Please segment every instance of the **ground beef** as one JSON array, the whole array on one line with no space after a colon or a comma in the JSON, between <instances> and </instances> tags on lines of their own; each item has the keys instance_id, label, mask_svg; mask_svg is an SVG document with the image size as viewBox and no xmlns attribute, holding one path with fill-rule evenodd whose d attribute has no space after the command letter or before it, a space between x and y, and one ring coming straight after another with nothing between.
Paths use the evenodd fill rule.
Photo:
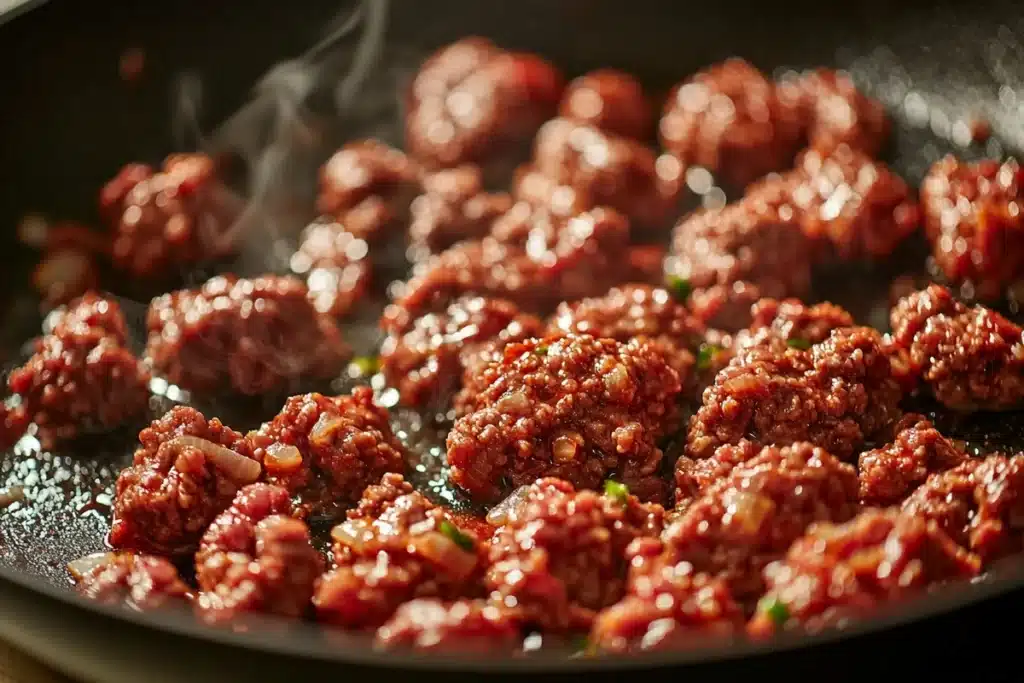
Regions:
<instances>
[{"instance_id":1,"label":"ground beef","mask_svg":"<svg viewBox=\"0 0 1024 683\"><path fill-rule=\"evenodd\" d=\"M317 220L306 228L301 235L299 248L290 258L290 268L296 275L305 278L310 300L317 311L335 316L344 316L359 304L366 294L372 279L372 267L369 257L369 247L365 241L356 237L339 223L328 220Z\"/></svg>"},{"instance_id":2,"label":"ground beef","mask_svg":"<svg viewBox=\"0 0 1024 683\"><path fill-rule=\"evenodd\" d=\"M595 619L590 638L591 646L598 651L613 653L677 650L706 643L710 639L727 637L742 631L744 613L731 595L727 582L722 579L694 571L693 566L686 562L667 565L662 543L652 538L642 538L632 543L627 552L630 565L630 578L626 595L616 604L601 611Z\"/></svg>"},{"instance_id":3,"label":"ground beef","mask_svg":"<svg viewBox=\"0 0 1024 683\"><path fill-rule=\"evenodd\" d=\"M123 346L128 343L128 329L121 307L114 299L102 296L93 292L89 292L72 301L65 308L56 310L46 319L44 328L51 334L61 337L69 333L82 332L88 329L99 332Z\"/></svg>"},{"instance_id":4,"label":"ground beef","mask_svg":"<svg viewBox=\"0 0 1024 683\"><path fill-rule=\"evenodd\" d=\"M853 466L841 462L823 449L804 442L780 448L771 445L749 460L736 464L727 475L710 485L664 532L666 563L689 562L695 570L726 578L736 599L744 600L759 595L761 587L761 571L766 564L784 553L792 542L801 536L809 524L816 521L845 521L855 514L857 507L857 475Z\"/></svg>"},{"instance_id":5,"label":"ground beef","mask_svg":"<svg viewBox=\"0 0 1024 683\"><path fill-rule=\"evenodd\" d=\"M159 296L150 305L147 318L148 338L146 355L153 368L168 380L187 389L203 392L231 391L248 395L287 391L301 381L327 380L339 374L350 353L335 322L312 305L306 285L294 278L268 275L252 279L240 279L230 275L213 277L197 290L183 290Z\"/></svg>"},{"instance_id":6,"label":"ground beef","mask_svg":"<svg viewBox=\"0 0 1024 683\"><path fill-rule=\"evenodd\" d=\"M419 188L420 169L405 154L376 140L368 139L349 143L336 152L320 170L320 190L317 202L319 212L331 217L356 237L371 243L376 243L393 237L407 215L409 203Z\"/></svg>"},{"instance_id":7,"label":"ground beef","mask_svg":"<svg viewBox=\"0 0 1024 683\"><path fill-rule=\"evenodd\" d=\"M910 514L934 521L959 544L978 554L986 563L1003 556L1019 552L1024 542L1024 455L1009 457L997 454L981 459L968 459L955 468L932 475L906 499L902 508Z\"/></svg>"},{"instance_id":8,"label":"ground beef","mask_svg":"<svg viewBox=\"0 0 1024 683\"><path fill-rule=\"evenodd\" d=\"M103 188L100 199L101 211L107 217L114 232L112 255L114 265L134 278L160 280L205 261L222 257L230 253L232 246L228 233L241 211L242 203L233 198L216 178L213 160L203 155L189 154L169 156L159 172L145 166L135 164L127 166Z\"/></svg>"},{"instance_id":9,"label":"ground beef","mask_svg":"<svg viewBox=\"0 0 1024 683\"><path fill-rule=\"evenodd\" d=\"M149 372L142 362L101 328L62 326L59 333L46 335L36 340L34 353L24 365L12 371L7 382L10 392L19 395L21 402L17 409L23 417L16 418L16 422L27 420L37 424L41 440L47 448L83 434L109 431L144 415L148 407L149 393Z\"/></svg>"},{"instance_id":10,"label":"ground beef","mask_svg":"<svg viewBox=\"0 0 1024 683\"><path fill-rule=\"evenodd\" d=\"M452 602L423 598L405 603L399 607L391 619L376 631L376 645L386 649L409 648L424 651L461 654L472 653L478 654L511 652L518 646L521 636L519 625L511 611L481 600L457 600Z\"/></svg>"},{"instance_id":11,"label":"ground beef","mask_svg":"<svg viewBox=\"0 0 1024 683\"><path fill-rule=\"evenodd\" d=\"M622 257L629 247L629 225L625 218L613 210L598 208L568 219L550 235L539 231L532 244L523 247L504 243L492 237L457 245L418 265L396 301L385 310L383 326L387 332L405 329L417 318L430 312L442 310L455 299L467 294L511 300L526 312L546 313L563 301L602 294L629 275L629 262Z\"/></svg>"},{"instance_id":12,"label":"ground beef","mask_svg":"<svg viewBox=\"0 0 1024 683\"><path fill-rule=\"evenodd\" d=\"M514 303L507 300L468 296L457 299L441 313L429 313L415 320L409 329L387 337L381 346L381 369L389 384L398 389L402 402L411 406L444 409L461 385L465 357L479 353L483 343L495 340L503 343L541 336L542 322L533 316L522 314Z\"/></svg>"},{"instance_id":13,"label":"ground beef","mask_svg":"<svg viewBox=\"0 0 1024 683\"><path fill-rule=\"evenodd\" d=\"M934 165L923 180L920 192L926 231L931 242L935 263L952 283L968 283L975 295L983 299L998 299L1007 287L1024 278L1024 214L1020 211L1021 188L1024 183L1024 173L1016 161L1010 160L1001 163L989 160L969 164L948 155Z\"/></svg>"},{"instance_id":14,"label":"ground beef","mask_svg":"<svg viewBox=\"0 0 1024 683\"><path fill-rule=\"evenodd\" d=\"M750 633L759 638L789 627L817 630L920 592L938 582L977 575L981 566L978 558L959 547L933 522L893 509L868 509L844 525L822 522L812 525L804 536L792 544L785 558L769 565L764 572L768 590L749 625Z\"/></svg>"},{"instance_id":15,"label":"ground beef","mask_svg":"<svg viewBox=\"0 0 1024 683\"><path fill-rule=\"evenodd\" d=\"M78 592L87 598L110 604L125 603L136 610L147 610L159 608L176 599L192 599L190 589L181 579L175 566L166 558L125 552L116 552L105 555L83 573L75 576Z\"/></svg>"},{"instance_id":16,"label":"ground beef","mask_svg":"<svg viewBox=\"0 0 1024 683\"><path fill-rule=\"evenodd\" d=\"M811 148L829 150L844 144L872 156L876 156L888 141L891 125L882 103L863 94L845 72L819 68L802 74L790 84L783 83L783 87L794 87L808 109L808 137Z\"/></svg>"},{"instance_id":17,"label":"ground beef","mask_svg":"<svg viewBox=\"0 0 1024 683\"><path fill-rule=\"evenodd\" d=\"M665 282L664 271L664 262L667 252L666 247L659 245L639 245L629 248L627 256L630 268L629 275L625 278L625 282L638 283L659 286Z\"/></svg>"},{"instance_id":18,"label":"ground beef","mask_svg":"<svg viewBox=\"0 0 1024 683\"><path fill-rule=\"evenodd\" d=\"M962 463L968 456L937 431L931 422L919 415L906 415L899 425L894 441L886 446L862 453L859 457L860 499L866 505L886 506L900 503L909 494L926 480L931 473L945 471Z\"/></svg>"},{"instance_id":19,"label":"ground beef","mask_svg":"<svg viewBox=\"0 0 1024 683\"><path fill-rule=\"evenodd\" d=\"M33 269L30 277L32 285L40 300L41 308L45 310L61 305L98 287L100 275L97 255L78 247L58 247L46 251Z\"/></svg>"},{"instance_id":20,"label":"ground beef","mask_svg":"<svg viewBox=\"0 0 1024 683\"><path fill-rule=\"evenodd\" d=\"M789 167L803 140L804 126L800 97L789 89L779 88L754 67L741 59L733 58L699 73L673 89L666 103L659 127L661 141L666 150L678 156L685 166L698 165L706 168L727 185L740 188L769 172Z\"/></svg>"},{"instance_id":21,"label":"ground beef","mask_svg":"<svg viewBox=\"0 0 1024 683\"><path fill-rule=\"evenodd\" d=\"M560 479L546 478L531 484L505 522L496 532L491 544L490 565L484 580L492 601L518 611L523 622L546 630L561 631L589 628L596 611L615 603L623 594L627 568L625 549L634 539L643 536L655 537L660 533L664 512L660 505L643 504L619 484L611 484L603 495L590 490L576 491L572 485Z\"/></svg>"},{"instance_id":22,"label":"ground beef","mask_svg":"<svg viewBox=\"0 0 1024 683\"><path fill-rule=\"evenodd\" d=\"M0 450L7 450L17 443L27 429L29 422L28 417L24 411L12 408L3 403L0 403Z\"/></svg>"},{"instance_id":23,"label":"ground beef","mask_svg":"<svg viewBox=\"0 0 1024 683\"><path fill-rule=\"evenodd\" d=\"M465 386L456 402L464 408L447 439L451 480L478 500L495 500L505 489L531 483L542 475L566 479L581 488L596 488L606 477L615 476L643 498L659 497L664 485L658 474L663 454L656 443L677 424L677 398L681 388L677 373L668 366L662 354L643 341L619 342L582 335L567 335L507 344L501 355L466 377Z\"/></svg>"},{"instance_id":24,"label":"ground beef","mask_svg":"<svg viewBox=\"0 0 1024 683\"><path fill-rule=\"evenodd\" d=\"M299 513L304 516L336 518L346 504L357 501L365 488L377 481L386 473L404 471L405 449L391 431L388 410L373 403L373 390L366 386L353 388L350 396L328 397L314 393L290 397L278 415L247 436L255 457L263 463L265 480L288 490L297 500Z\"/></svg>"},{"instance_id":25,"label":"ground beef","mask_svg":"<svg viewBox=\"0 0 1024 683\"><path fill-rule=\"evenodd\" d=\"M606 68L592 71L575 79L567 86L560 104L559 113L561 117L589 125L610 133L639 140L646 140L650 135L653 117L651 106L640 83L628 73L619 70Z\"/></svg>"},{"instance_id":26,"label":"ground beef","mask_svg":"<svg viewBox=\"0 0 1024 683\"><path fill-rule=\"evenodd\" d=\"M494 221L512 207L513 201L507 193L490 193L484 191L483 176L479 167L469 164L439 171L424 177L424 193L413 200L411 207L411 220L409 232L414 260L419 260L429 254L439 252L461 241L483 238L488 234Z\"/></svg>"},{"instance_id":27,"label":"ground beef","mask_svg":"<svg viewBox=\"0 0 1024 683\"><path fill-rule=\"evenodd\" d=\"M827 302L811 305L807 305L797 299L780 300L765 298L755 303L750 312L752 320L750 326L735 335L734 346L736 350L762 344L774 344L781 342L795 348L806 348L826 341L834 330L854 326L852 315L841 307Z\"/></svg>"},{"instance_id":28,"label":"ground beef","mask_svg":"<svg viewBox=\"0 0 1024 683\"><path fill-rule=\"evenodd\" d=\"M208 420L199 412L189 407L177 406L139 433L140 445L133 457L132 465L122 471L117 479L112 524L108 539L111 546L167 555L185 554L192 551L213 519L230 505L238 489L254 480L224 466L224 459L207 453L220 446L248 458L252 453L242 435L227 427L215 418Z\"/></svg>"},{"instance_id":29,"label":"ground beef","mask_svg":"<svg viewBox=\"0 0 1024 683\"><path fill-rule=\"evenodd\" d=\"M347 519L332 530L334 567L318 581L314 601L319 620L350 628L377 627L386 622L403 603L419 597L435 597L448 600L477 596L486 556L486 541L458 528L446 515L444 510L434 505L396 474L388 474L376 485L368 487L358 507L350 511Z\"/></svg>"},{"instance_id":30,"label":"ground beef","mask_svg":"<svg viewBox=\"0 0 1024 683\"><path fill-rule=\"evenodd\" d=\"M197 581L201 592L196 605L205 620L221 623L245 612L262 612L291 617L301 617L310 606L314 582L323 571L323 559L310 543L309 531L304 523L291 517L292 506L287 489L265 484L252 484L239 491L230 507L215 519L204 535L195 558Z\"/></svg>"},{"instance_id":31,"label":"ground beef","mask_svg":"<svg viewBox=\"0 0 1024 683\"><path fill-rule=\"evenodd\" d=\"M682 170L678 163L667 157L662 162L651 149L631 138L623 137L565 118L556 118L544 124L535 138L532 168L554 183L549 190L525 184L530 168L520 169L519 198L530 199L521 192L527 190L543 193L532 198L556 209L566 193L560 188L571 188L574 208L611 207L626 215L638 226L653 227L663 226L671 217L682 188Z\"/></svg>"},{"instance_id":32,"label":"ground beef","mask_svg":"<svg viewBox=\"0 0 1024 683\"><path fill-rule=\"evenodd\" d=\"M613 288L606 295L561 304L549 324L549 333L574 333L626 342L633 338L642 337L655 342L665 349L666 358L679 375L681 384L688 386L692 378L695 361L694 355L704 337L704 326L692 316L684 304L665 288L631 284Z\"/></svg>"},{"instance_id":33,"label":"ground beef","mask_svg":"<svg viewBox=\"0 0 1024 683\"><path fill-rule=\"evenodd\" d=\"M676 508L683 510L704 493L709 487L725 477L739 464L747 462L761 453L762 447L757 443L744 439L737 443L720 446L710 457L703 459L692 459L686 456L678 458L674 470Z\"/></svg>"},{"instance_id":34,"label":"ground beef","mask_svg":"<svg viewBox=\"0 0 1024 683\"><path fill-rule=\"evenodd\" d=\"M891 313L894 346L905 353L910 372L921 379L938 401L955 410L1002 410L1017 407L1024 396L1024 337L1021 328L994 311L981 306L968 307L954 299L949 290L938 285L932 285L899 301Z\"/></svg>"},{"instance_id":35,"label":"ground beef","mask_svg":"<svg viewBox=\"0 0 1024 683\"><path fill-rule=\"evenodd\" d=\"M884 352L881 335L869 328L854 327L834 330L827 340L808 349L756 347L741 351L715 379L714 384L705 391L703 404L691 420L687 440L687 454L694 458L709 458L720 445L737 443L744 437L763 444L785 445L799 441L809 441L842 458L849 458L868 440L890 428L899 417L900 385L894 380L889 358Z\"/></svg>"},{"instance_id":36,"label":"ground beef","mask_svg":"<svg viewBox=\"0 0 1024 683\"><path fill-rule=\"evenodd\" d=\"M693 308L708 326L731 331L745 328L750 322L750 306L762 297L784 298L803 295L809 291L813 256L812 243L801 230L797 215L786 207L760 201L759 197L752 197L719 209L701 210L681 220L674 230L671 248L665 266L667 274L686 280L695 290Z\"/></svg>"},{"instance_id":37,"label":"ground beef","mask_svg":"<svg viewBox=\"0 0 1024 683\"><path fill-rule=\"evenodd\" d=\"M411 84L405 121L406 146L414 157L433 167L452 167L463 163L483 160L517 142L528 139L542 122L554 112L563 87L563 78L553 66L535 55L503 51L485 38L471 37L460 40L437 51L424 62Z\"/></svg>"}]
</instances>

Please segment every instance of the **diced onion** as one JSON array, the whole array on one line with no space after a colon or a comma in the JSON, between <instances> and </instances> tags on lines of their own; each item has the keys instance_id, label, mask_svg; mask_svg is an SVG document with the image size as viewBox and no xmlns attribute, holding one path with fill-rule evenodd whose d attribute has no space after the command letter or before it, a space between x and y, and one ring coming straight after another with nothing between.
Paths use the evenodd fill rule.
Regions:
<instances>
[{"instance_id":1,"label":"diced onion","mask_svg":"<svg viewBox=\"0 0 1024 683\"><path fill-rule=\"evenodd\" d=\"M475 570L477 563L477 558L476 554L462 549L452 540L438 531L431 531L411 538L409 542L409 549L431 562L443 568L457 580L465 579Z\"/></svg>"},{"instance_id":2,"label":"diced onion","mask_svg":"<svg viewBox=\"0 0 1024 683\"><path fill-rule=\"evenodd\" d=\"M177 445L195 448L201 451L212 464L235 482L243 485L255 482L259 479L261 472L261 467L258 462L241 454L205 439L189 435L180 435L167 442Z\"/></svg>"},{"instance_id":3,"label":"diced onion","mask_svg":"<svg viewBox=\"0 0 1024 683\"><path fill-rule=\"evenodd\" d=\"M529 488L526 484L515 490L506 498L491 509L486 516L486 521L493 526L501 526L515 519L519 511L525 502Z\"/></svg>"},{"instance_id":4,"label":"diced onion","mask_svg":"<svg viewBox=\"0 0 1024 683\"><path fill-rule=\"evenodd\" d=\"M96 568L112 561L116 554L109 552L98 552L77 559L72 561L67 564L68 569L75 581L80 581L87 574Z\"/></svg>"},{"instance_id":5,"label":"diced onion","mask_svg":"<svg viewBox=\"0 0 1024 683\"><path fill-rule=\"evenodd\" d=\"M274 443L266 449L263 461L264 466L269 473L280 474L288 474L296 471L303 465L303 459L300 451L295 446L278 443Z\"/></svg>"},{"instance_id":6,"label":"diced onion","mask_svg":"<svg viewBox=\"0 0 1024 683\"><path fill-rule=\"evenodd\" d=\"M334 541L359 553L366 549L367 542L372 535L372 531L368 522L361 520L348 520L333 527L331 531L331 536Z\"/></svg>"},{"instance_id":7,"label":"diced onion","mask_svg":"<svg viewBox=\"0 0 1024 683\"><path fill-rule=\"evenodd\" d=\"M340 415L324 412L319 418L309 433L309 439L310 443L317 446L321 446L329 444L332 439L334 434L344 423Z\"/></svg>"},{"instance_id":8,"label":"diced onion","mask_svg":"<svg viewBox=\"0 0 1024 683\"><path fill-rule=\"evenodd\" d=\"M552 445L552 455L554 460L561 463L570 462L576 459L577 453L583 442L583 438L580 434L573 432L563 432L554 438Z\"/></svg>"}]
</instances>

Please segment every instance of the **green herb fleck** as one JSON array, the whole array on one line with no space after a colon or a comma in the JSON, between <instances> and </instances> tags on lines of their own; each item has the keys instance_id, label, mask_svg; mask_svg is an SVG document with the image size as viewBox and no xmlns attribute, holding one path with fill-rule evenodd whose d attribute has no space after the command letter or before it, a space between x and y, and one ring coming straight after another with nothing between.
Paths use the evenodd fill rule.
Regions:
<instances>
[{"instance_id":1,"label":"green herb fleck","mask_svg":"<svg viewBox=\"0 0 1024 683\"><path fill-rule=\"evenodd\" d=\"M789 620L790 616L789 611L785 604L776 597L766 597L761 600L758 606L758 611L769 617L776 626L782 626Z\"/></svg>"},{"instance_id":2,"label":"green herb fleck","mask_svg":"<svg viewBox=\"0 0 1024 683\"><path fill-rule=\"evenodd\" d=\"M629 490L627 485L611 480L606 480L604 483L604 493L611 498L621 503L625 503L629 495Z\"/></svg>"},{"instance_id":3,"label":"green herb fleck","mask_svg":"<svg viewBox=\"0 0 1024 683\"><path fill-rule=\"evenodd\" d=\"M719 345L704 343L699 347L696 364L698 370L706 370L711 368L716 355L723 350Z\"/></svg>"},{"instance_id":4,"label":"green herb fleck","mask_svg":"<svg viewBox=\"0 0 1024 683\"><path fill-rule=\"evenodd\" d=\"M372 356L361 356L353 359L352 363L361 375L366 376L376 374L380 369L380 361L378 357Z\"/></svg>"},{"instance_id":5,"label":"green herb fleck","mask_svg":"<svg viewBox=\"0 0 1024 683\"><path fill-rule=\"evenodd\" d=\"M591 646L589 638L585 635L579 635L572 639L571 646L575 657L588 656L591 652Z\"/></svg>"},{"instance_id":6,"label":"green herb fleck","mask_svg":"<svg viewBox=\"0 0 1024 683\"><path fill-rule=\"evenodd\" d=\"M811 345L812 345L810 341L802 338L789 338L786 342L789 347L797 349L804 350L810 349Z\"/></svg>"},{"instance_id":7,"label":"green herb fleck","mask_svg":"<svg viewBox=\"0 0 1024 683\"><path fill-rule=\"evenodd\" d=\"M475 548L475 543L473 538L462 531L448 520L442 520L437 529L445 536L454 542L460 548L468 552L472 552Z\"/></svg>"},{"instance_id":8,"label":"green herb fleck","mask_svg":"<svg viewBox=\"0 0 1024 683\"><path fill-rule=\"evenodd\" d=\"M548 354L549 350L549 346L546 344L541 344L534 349L534 353L538 356L544 357Z\"/></svg>"},{"instance_id":9,"label":"green herb fleck","mask_svg":"<svg viewBox=\"0 0 1024 683\"><path fill-rule=\"evenodd\" d=\"M683 302L687 301L692 291L692 287L688 279L675 275L669 275L666 280L667 287L678 301Z\"/></svg>"}]
</instances>

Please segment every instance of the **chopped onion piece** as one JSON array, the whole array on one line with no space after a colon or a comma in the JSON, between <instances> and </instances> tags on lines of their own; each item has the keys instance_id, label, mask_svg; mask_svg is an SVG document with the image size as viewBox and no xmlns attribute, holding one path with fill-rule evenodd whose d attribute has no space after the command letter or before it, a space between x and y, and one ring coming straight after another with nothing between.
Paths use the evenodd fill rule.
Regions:
<instances>
[{"instance_id":1,"label":"chopped onion piece","mask_svg":"<svg viewBox=\"0 0 1024 683\"><path fill-rule=\"evenodd\" d=\"M323 412L309 434L309 440L311 444L318 446L323 446L329 444L332 439L334 434L343 426L344 421L340 415Z\"/></svg>"},{"instance_id":2,"label":"chopped onion piece","mask_svg":"<svg viewBox=\"0 0 1024 683\"><path fill-rule=\"evenodd\" d=\"M475 553L464 550L454 541L438 531L431 531L411 538L409 542L409 549L431 562L444 568L458 580L467 579L477 566L477 557Z\"/></svg>"},{"instance_id":3,"label":"chopped onion piece","mask_svg":"<svg viewBox=\"0 0 1024 683\"><path fill-rule=\"evenodd\" d=\"M364 551L370 538L372 538L372 530L369 523L363 520L348 520L332 528L331 533L332 539L342 545L350 548L358 553Z\"/></svg>"},{"instance_id":4,"label":"chopped onion piece","mask_svg":"<svg viewBox=\"0 0 1024 683\"><path fill-rule=\"evenodd\" d=\"M68 563L67 567L72 576L75 581L80 581L87 574L99 567L112 561L115 557L115 553L109 552L98 552L77 559Z\"/></svg>"},{"instance_id":5,"label":"chopped onion piece","mask_svg":"<svg viewBox=\"0 0 1024 683\"><path fill-rule=\"evenodd\" d=\"M492 508L486 515L486 521L493 526L501 526L515 519L519 510L525 502L529 487L526 484L518 488L502 501Z\"/></svg>"},{"instance_id":6,"label":"chopped onion piece","mask_svg":"<svg viewBox=\"0 0 1024 683\"><path fill-rule=\"evenodd\" d=\"M241 484L255 483L259 479L261 472L261 467L258 462L241 454L205 439L189 435L182 435L173 438L168 443L195 448L201 451L214 466L226 474L235 482Z\"/></svg>"},{"instance_id":7,"label":"chopped onion piece","mask_svg":"<svg viewBox=\"0 0 1024 683\"><path fill-rule=\"evenodd\" d=\"M300 451L295 446L278 443L274 443L267 448L263 460L264 466L269 473L276 474L289 474L298 470L303 465L303 459Z\"/></svg>"}]
</instances>

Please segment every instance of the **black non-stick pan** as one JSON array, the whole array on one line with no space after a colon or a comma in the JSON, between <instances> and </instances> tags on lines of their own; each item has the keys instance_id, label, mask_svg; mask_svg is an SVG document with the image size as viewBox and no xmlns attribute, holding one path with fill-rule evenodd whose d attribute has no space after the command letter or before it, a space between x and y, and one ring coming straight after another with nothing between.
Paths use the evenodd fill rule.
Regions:
<instances>
[{"instance_id":1,"label":"black non-stick pan","mask_svg":"<svg viewBox=\"0 0 1024 683\"><path fill-rule=\"evenodd\" d=\"M366 640L303 624L256 623L247 634L202 627L186 610L141 614L84 602L71 591L64 563L103 547L111 483L132 450L132 431L86 440L52 454L24 445L0 459L0 487L21 486L26 501L0 512L0 635L69 672L95 681L296 681L436 673L447 678L485 673L492 678L578 674L609 679L627 675L737 679L750 676L827 677L832 680L884 678L906 670L922 677L965 667L975 680L1015 679L1013 638L1024 602L1024 577L1012 563L977 582L920 599L850 628L809 637L789 636L760 647L743 643L626 659L568 658L562 652L488 661L376 653ZM386 36L365 81L340 111L335 105L336 86L351 67L359 33L331 44L305 103L313 114L329 118L331 135L315 153L296 155L271 174L280 193L309 198L317 165L344 139L373 135L398 144L399 90L426 52L468 34L486 35L506 47L538 51L573 74L603 65L634 71L656 91L725 56L741 55L769 72L824 64L848 69L861 86L888 106L898 128L887 160L911 182L917 182L931 163L951 148L967 158L1011 155L1024 140L1024 19L1015 0L944 2L849 0L845 2L634 0L395 0L367 0L362 15L386 20ZM301 55L328 31L343 8L337 0L142 3L125 0L55 0L27 4L0 29L0 294L5 318L0 330L5 365L13 364L40 325L39 306L27 277L38 254L16 243L14 227L26 212L93 221L97 189L128 160L158 161L169 152L224 143L222 123L251 99L252 87L275 63ZM849 306L865 323L875 323L890 280L902 263L823 274L816 296ZM1016 451L1024 444L1024 415L1011 414L947 423L946 428L980 448ZM306 218L281 210L268 233L254 233L236 271L279 270L275 254ZM962 146L951 140L957 121L989 120L995 133L987 143ZM118 63L128 49L141 49L146 59L141 78L125 82ZM350 324L350 334L367 353L375 343L372 311ZM114 287L132 318L146 308L130 282ZM242 430L267 416L258 405L240 419ZM239 188L251 191L253 154L249 154ZM255 124L243 131L253 152L262 143ZM415 445L433 465L428 434ZM432 464L417 482L429 488L437 473ZM398 414L398 427L413 438L409 420ZM431 495L450 495L443 482L433 485ZM231 411L232 405L205 404L206 409Z\"/></svg>"}]
</instances>

